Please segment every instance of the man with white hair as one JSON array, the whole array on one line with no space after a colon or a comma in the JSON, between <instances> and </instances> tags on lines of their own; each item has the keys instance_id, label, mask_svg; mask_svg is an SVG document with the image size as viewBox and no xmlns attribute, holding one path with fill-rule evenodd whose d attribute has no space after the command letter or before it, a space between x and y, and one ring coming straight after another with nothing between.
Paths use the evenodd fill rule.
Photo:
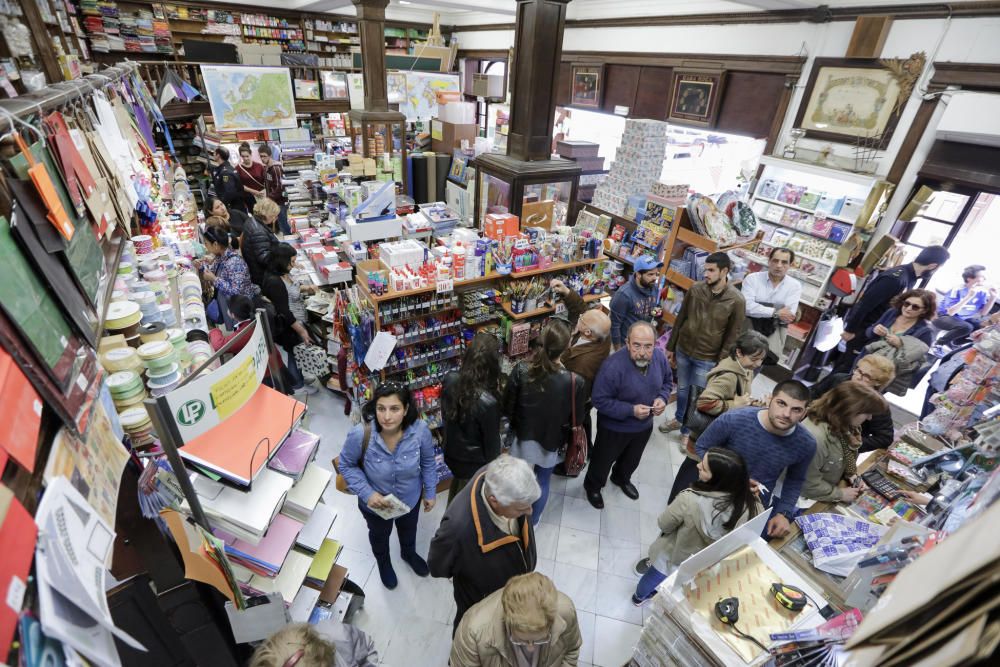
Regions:
<instances>
[{"instance_id":1,"label":"man with white hair","mask_svg":"<svg viewBox=\"0 0 1000 667\"><path fill-rule=\"evenodd\" d=\"M432 576L452 579L457 610L453 631L469 608L504 586L511 577L533 571L537 562L534 532L530 519L532 504L542 495L532 466L520 459L504 454L482 468L450 504L430 545L428 564Z\"/></svg>"}]
</instances>

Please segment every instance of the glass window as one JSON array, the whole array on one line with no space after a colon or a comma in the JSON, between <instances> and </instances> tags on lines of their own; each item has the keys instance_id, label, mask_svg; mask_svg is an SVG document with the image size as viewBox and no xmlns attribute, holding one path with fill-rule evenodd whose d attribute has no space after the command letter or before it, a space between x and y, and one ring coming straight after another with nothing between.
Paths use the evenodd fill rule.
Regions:
<instances>
[{"instance_id":1,"label":"glass window","mask_svg":"<svg viewBox=\"0 0 1000 667\"><path fill-rule=\"evenodd\" d=\"M953 225L918 217L913 221L906 239L909 244L925 247L933 245L944 245L953 227Z\"/></svg>"},{"instance_id":2,"label":"glass window","mask_svg":"<svg viewBox=\"0 0 1000 667\"><path fill-rule=\"evenodd\" d=\"M958 220L969 198L968 196L956 193L943 191L935 191L930 198L925 206L920 212L921 216L933 218L937 220L954 223Z\"/></svg>"}]
</instances>

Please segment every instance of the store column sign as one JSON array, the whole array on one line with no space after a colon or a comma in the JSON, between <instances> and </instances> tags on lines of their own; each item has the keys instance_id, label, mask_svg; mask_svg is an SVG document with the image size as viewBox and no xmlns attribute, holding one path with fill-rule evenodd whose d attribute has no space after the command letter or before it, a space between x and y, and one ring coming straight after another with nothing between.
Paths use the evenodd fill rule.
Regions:
<instances>
[{"instance_id":1,"label":"store column sign","mask_svg":"<svg viewBox=\"0 0 1000 667\"><path fill-rule=\"evenodd\" d=\"M266 339L259 321L246 345L229 361L216 370L204 374L165 396L168 406L180 433L183 442L187 442L210 430L239 410L257 391L267 370L268 356Z\"/></svg>"}]
</instances>

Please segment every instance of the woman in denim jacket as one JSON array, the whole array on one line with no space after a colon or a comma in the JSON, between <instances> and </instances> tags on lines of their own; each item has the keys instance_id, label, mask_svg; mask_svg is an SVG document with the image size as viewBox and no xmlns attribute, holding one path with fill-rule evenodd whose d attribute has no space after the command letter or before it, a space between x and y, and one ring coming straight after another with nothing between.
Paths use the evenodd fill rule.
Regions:
<instances>
[{"instance_id":1,"label":"woman in denim jacket","mask_svg":"<svg viewBox=\"0 0 1000 667\"><path fill-rule=\"evenodd\" d=\"M407 562L418 576L425 577L430 573L426 561L416 553L416 536L419 507L422 501L425 513L434 507L438 476L434 450L434 440L426 423L419 419L410 391L404 384L392 382L380 385L362 411L363 423L355 426L348 434L340 456L340 471L352 493L357 495L360 510L368 525L370 542L383 584L390 590L399 584L389 556L389 539L395 522L403 560ZM392 508L395 504L385 498L391 495L410 508L409 512L391 519L384 519L377 512Z\"/></svg>"}]
</instances>

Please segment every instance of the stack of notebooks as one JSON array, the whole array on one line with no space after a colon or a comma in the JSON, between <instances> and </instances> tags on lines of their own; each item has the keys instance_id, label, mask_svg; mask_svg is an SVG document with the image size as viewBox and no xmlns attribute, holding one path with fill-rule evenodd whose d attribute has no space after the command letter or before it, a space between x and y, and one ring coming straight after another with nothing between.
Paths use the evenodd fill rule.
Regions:
<instances>
[{"instance_id":1,"label":"stack of notebooks","mask_svg":"<svg viewBox=\"0 0 1000 667\"><path fill-rule=\"evenodd\" d=\"M279 514L275 517L263 538L256 545L240 539L220 529L215 529L215 535L224 541L226 553L233 561L259 575L273 577L279 572L303 527L303 524L284 515Z\"/></svg>"},{"instance_id":2,"label":"stack of notebooks","mask_svg":"<svg viewBox=\"0 0 1000 667\"><path fill-rule=\"evenodd\" d=\"M323 543L320 549L313 558L312 563L306 576L306 583L317 588L322 588L325 583L343 548L343 546L336 540L327 538L323 540Z\"/></svg>"},{"instance_id":3,"label":"stack of notebooks","mask_svg":"<svg viewBox=\"0 0 1000 667\"><path fill-rule=\"evenodd\" d=\"M215 481L196 473L192 474L192 481L204 511L212 523L231 535L258 546L293 487L292 479L266 468L261 470L249 491L242 491ZM186 500L182 509L190 513Z\"/></svg>"},{"instance_id":4,"label":"stack of notebooks","mask_svg":"<svg viewBox=\"0 0 1000 667\"><path fill-rule=\"evenodd\" d=\"M329 534L337 515L336 511L324 503L319 503L296 538L296 545L310 552L315 553L321 548L324 540Z\"/></svg>"},{"instance_id":5,"label":"stack of notebooks","mask_svg":"<svg viewBox=\"0 0 1000 667\"><path fill-rule=\"evenodd\" d=\"M306 522L319 504L332 476L331 472L311 462L300 480L294 484L288 492L281 510L283 514L299 521Z\"/></svg>"},{"instance_id":6,"label":"stack of notebooks","mask_svg":"<svg viewBox=\"0 0 1000 667\"><path fill-rule=\"evenodd\" d=\"M320 441L319 436L301 428L296 428L285 440L267 465L269 469L291 477L296 483L300 480L305 471L308 464L313 461Z\"/></svg>"},{"instance_id":7,"label":"stack of notebooks","mask_svg":"<svg viewBox=\"0 0 1000 667\"><path fill-rule=\"evenodd\" d=\"M298 551L292 550L288 554L279 572L273 577L267 577L255 574L246 585L251 589L261 594L280 593L286 605L291 605L303 584L312 564L313 558Z\"/></svg>"}]
</instances>

